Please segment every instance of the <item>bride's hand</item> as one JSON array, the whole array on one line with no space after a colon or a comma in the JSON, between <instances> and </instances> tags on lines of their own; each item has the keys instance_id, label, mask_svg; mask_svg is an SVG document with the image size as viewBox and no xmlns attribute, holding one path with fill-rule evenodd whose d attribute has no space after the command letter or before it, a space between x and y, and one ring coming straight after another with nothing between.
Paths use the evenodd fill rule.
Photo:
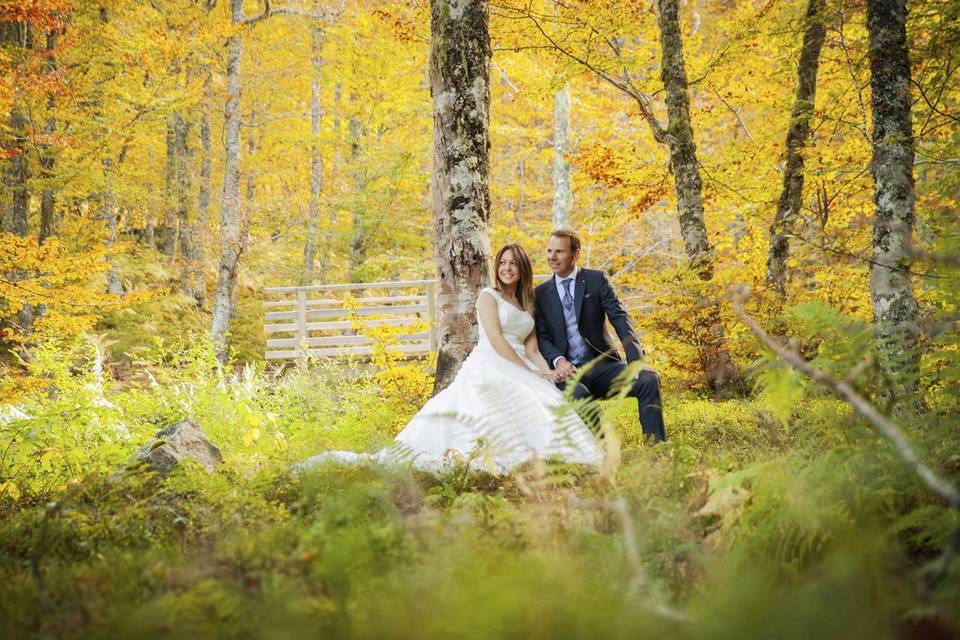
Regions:
<instances>
[{"instance_id":1,"label":"bride's hand","mask_svg":"<svg viewBox=\"0 0 960 640\"><path fill-rule=\"evenodd\" d=\"M537 372L539 376L555 384L560 381L559 375L556 371L552 370L542 370Z\"/></svg>"}]
</instances>

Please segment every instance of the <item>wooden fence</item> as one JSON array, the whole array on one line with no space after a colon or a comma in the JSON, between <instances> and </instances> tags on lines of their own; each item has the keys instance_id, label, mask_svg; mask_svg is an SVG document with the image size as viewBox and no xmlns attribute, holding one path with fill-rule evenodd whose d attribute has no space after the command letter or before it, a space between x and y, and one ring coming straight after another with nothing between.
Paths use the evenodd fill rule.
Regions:
<instances>
[{"instance_id":1,"label":"wooden fence","mask_svg":"<svg viewBox=\"0 0 960 640\"><path fill-rule=\"evenodd\" d=\"M436 349L436 280L405 281L295 286L265 288L265 301L266 360L294 359L299 357L368 356L373 352L373 340L351 321L351 308L366 327L389 325L399 327L427 324L428 329L398 335L397 350L410 356L425 355Z\"/></svg>"}]
</instances>

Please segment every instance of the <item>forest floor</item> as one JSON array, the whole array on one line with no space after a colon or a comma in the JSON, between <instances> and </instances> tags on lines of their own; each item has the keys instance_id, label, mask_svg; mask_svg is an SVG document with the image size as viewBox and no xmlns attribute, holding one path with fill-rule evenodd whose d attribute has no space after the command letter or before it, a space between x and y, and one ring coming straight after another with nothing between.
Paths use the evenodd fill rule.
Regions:
<instances>
[{"instance_id":1,"label":"forest floor","mask_svg":"<svg viewBox=\"0 0 960 640\"><path fill-rule=\"evenodd\" d=\"M763 396L721 403L669 392L665 410L670 440L665 447L642 444L633 400L604 402L609 429L618 442L619 459L602 473L560 464L531 464L503 478L454 469L440 477L401 469L329 466L294 474L290 466L311 454L333 448L372 450L389 441L415 410L419 399L392 395L381 377L368 373L347 378L337 368L294 369L278 380L251 369L223 378L203 353L173 356L168 351L145 384L100 385L71 368L52 375L60 391L42 404L20 406L26 415L3 423L4 475L17 481L17 496L0 494L0 637L113 638L283 638L308 633L361 638L501 637L842 638L952 637L960 628L960 566L933 582L929 572L959 519L919 485L882 441L841 402L814 393L785 413ZM193 418L225 453L215 474L187 462L163 480L147 472L128 472L117 482L108 479L157 429L184 417ZM914 433L924 454L956 477L960 463L960 440L950 415L933 415Z\"/></svg>"}]
</instances>

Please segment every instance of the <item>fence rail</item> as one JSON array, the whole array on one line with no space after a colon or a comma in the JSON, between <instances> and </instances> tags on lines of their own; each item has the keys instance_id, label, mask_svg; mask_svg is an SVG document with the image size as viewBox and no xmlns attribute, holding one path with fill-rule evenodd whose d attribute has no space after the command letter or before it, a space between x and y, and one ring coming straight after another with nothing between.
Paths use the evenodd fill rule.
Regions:
<instances>
[{"instance_id":1,"label":"fence rail","mask_svg":"<svg viewBox=\"0 0 960 640\"><path fill-rule=\"evenodd\" d=\"M295 359L301 357L369 356L373 351L374 341L355 326L351 319L351 312L363 319L362 325L368 327L390 326L401 327L426 323L427 330L406 332L398 335L396 349L410 357L427 355L437 347L436 310L436 280L409 280L403 281L273 287L264 289L264 325L266 336L266 360Z\"/></svg>"}]
</instances>

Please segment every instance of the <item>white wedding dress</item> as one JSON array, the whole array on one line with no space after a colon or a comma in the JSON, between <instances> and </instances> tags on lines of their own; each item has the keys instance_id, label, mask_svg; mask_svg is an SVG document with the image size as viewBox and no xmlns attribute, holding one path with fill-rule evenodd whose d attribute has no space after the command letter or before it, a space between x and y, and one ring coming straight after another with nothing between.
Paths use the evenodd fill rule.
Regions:
<instances>
[{"instance_id":1,"label":"white wedding dress","mask_svg":"<svg viewBox=\"0 0 960 640\"><path fill-rule=\"evenodd\" d=\"M463 363L453 382L427 402L398 435L393 446L371 454L334 451L312 457L297 467L307 468L324 461L398 463L408 462L421 469L437 472L458 464L494 473L508 473L522 463L537 458L592 465L600 464L603 454L597 440L579 416L566 403L562 393L549 381L539 376L525 354L523 342L534 329L534 317L504 300L495 289L487 288L479 295L490 294L496 302L503 336L529 369L501 357L491 344L478 319L479 337L477 345Z\"/></svg>"}]
</instances>

